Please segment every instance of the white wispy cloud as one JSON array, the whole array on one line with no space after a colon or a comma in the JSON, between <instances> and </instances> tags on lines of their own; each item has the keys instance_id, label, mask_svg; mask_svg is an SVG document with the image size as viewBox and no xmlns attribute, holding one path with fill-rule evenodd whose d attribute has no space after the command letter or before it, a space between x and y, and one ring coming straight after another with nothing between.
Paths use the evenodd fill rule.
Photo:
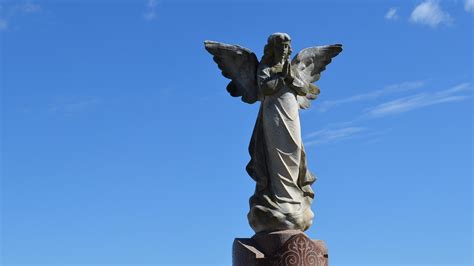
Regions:
<instances>
[{"instance_id":1,"label":"white wispy cloud","mask_svg":"<svg viewBox=\"0 0 474 266\"><path fill-rule=\"evenodd\" d=\"M368 129L364 127L352 126L351 127L335 128L327 128L310 133L305 138L310 140L305 142L305 146L311 146L317 144L323 144L336 142L344 140L353 137L358 134Z\"/></svg>"},{"instance_id":2,"label":"white wispy cloud","mask_svg":"<svg viewBox=\"0 0 474 266\"><path fill-rule=\"evenodd\" d=\"M369 120L386 117L390 115L400 114L417 109L443 103L457 102L473 98L474 87L472 83L466 82L452 87L448 89L431 92L426 92L400 98L386 102L364 110L361 114L350 120L344 122L331 124L324 126L324 128L305 135L305 145L309 146L334 143L349 139L365 139L369 142L374 142L379 140L391 129L375 130L371 129L365 125ZM397 90L409 87L420 87L414 83L403 83L387 86L384 90ZM380 94L380 90L367 95L365 94L360 98L373 97ZM413 84L408 87L407 84Z\"/></svg>"},{"instance_id":3,"label":"white wispy cloud","mask_svg":"<svg viewBox=\"0 0 474 266\"><path fill-rule=\"evenodd\" d=\"M447 12L443 10L439 4L439 1L435 0L426 0L415 7L411 14L410 19L411 22L420 24L427 25L434 28L442 24L449 25L453 20L451 16Z\"/></svg>"},{"instance_id":4,"label":"white wispy cloud","mask_svg":"<svg viewBox=\"0 0 474 266\"><path fill-rule=\"evenodd\" d=\"M423 93L401 98L380 104L372 108L366 109L365 114L366 118L377 118L395 114L399 114L416 109L442 103L462 101L473 97L472 95L463 93L463 92L472 91L474 87L469 83L463 83L449 89L430 93Z\"/></svg>"},{"instance_id":5,"label":"white wispy cloud","mask_svg":"<svg viewBox=\"0 0 474 266\"><path fill-rule=\"evenodd\" d=\"M15 5L10 4L0 5L0 31L7 31L10 27L11 21L15 19L19 15L27 15L41 12L42 8L41 6L32 2L26 2L19 4L13 4Z\"/></svg>"},{"instance_id":6,"label":"white wispy cloud","mask_svg":"<svg viewBox=\"0 0 474 266\"><path fill-rule=\"evenodd\" d=\"M147 9L144 15L142 16L147 20L153 20L157 18L156 7L158 3L157 0L148 0L147 5Z\"/></svg>"},{"instance_id":7,"label":"white wispy cloud","mask_svg":"<svg viewBox=\"0 0 474 266\"><path fill-rule=\"evenodd\" d=\"M331 100L323 102L317 107L319 111L323 112L328 110L334 107L344 104L357 102L362 101L375 99L385 95L410 90L416 89L420 88L424 86L426 82L421 80L417 81L412 81L389 85L381 89L365 93L359 94L354 95L349 97L337 100Z\"/></svg>"},{"instance_id":8,"label":"white wispy cloud","mask_svg":"<svg viewBox=\"0 0 474 266\"><path fill-rule=\"evenodd\" d=\"M21 12L26 13L36 13L41 11L42 9L43 8L39 5L31 2L26 2L26 3L18 5L16 5L16 9L17 7Z\"/></svg>"},{"instance_id":9,"label":"white wispy cloud","mask_svg":"<svg viewBox=\"0 0 474 266\"><path fill-rule=\"evenodd\" d=\"M392 7L388 10L388 11L385 16L385 19L390 20L397 20L398 18L398 8Z\"/></svg>"},{"instance_id":10,"label":"white wispy cloud","mask_svg":"<svg viewBox=\"0 0 474 266\"><path fill-rule=\"evenodd\" d=\"M465 0L465 4L464 7L465 11L469 12L473 12L474 14L474 0Z\"/></svg>"}]
</instances>

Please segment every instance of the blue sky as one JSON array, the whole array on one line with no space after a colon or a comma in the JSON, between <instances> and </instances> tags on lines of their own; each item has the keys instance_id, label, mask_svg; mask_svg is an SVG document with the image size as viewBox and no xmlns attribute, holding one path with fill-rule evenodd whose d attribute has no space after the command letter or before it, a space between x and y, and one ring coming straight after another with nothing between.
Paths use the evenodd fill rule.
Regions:
<instances>
[{"instance_id":1,"label":"blue sky","mask_svg":"<svg viewBox=\"0 0 474 266\"><path fill-rule=\"evenodd\" d=\"M314 225L306 232L312 238L325 240L329 248L331 265L472 265L473 89L473 1L211 1L2 1L0 5L1 97L1 265L230 265L232 240L236 237L249 237L254 234L247 222L248 199L253 193L254 183L244 170L249 158L247 149L258 108L257 104L249 105L229 96L224 88L228 83L202 45L206 39L244 45L261 57L266 39L272 32L288 32L295 52L309 46L342 43L345 50L329 65L318 84L322 93L311 109L301 111L302 129L310 169L319 177L315 184Z\"/></svg>"}]
</instances>

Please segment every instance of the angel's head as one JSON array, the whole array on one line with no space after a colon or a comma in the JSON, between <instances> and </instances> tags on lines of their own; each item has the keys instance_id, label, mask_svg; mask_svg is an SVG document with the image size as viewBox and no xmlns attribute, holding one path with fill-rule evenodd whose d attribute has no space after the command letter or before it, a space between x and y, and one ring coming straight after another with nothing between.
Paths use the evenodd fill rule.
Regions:
<instances>
[{"instance_id":1,"label":"angel's head","mask_svg":"<svg viewBox=\"0 0 474 266\"><path fill-rule=\"evenodd\" d=\"M264 49L264 54L261 60L261 63L271 66L277 64L286 60L290 56L292 52L291 45L291 39L289 35L285 33L274 33L268 37L267 42Z\"/></svg>"}]
</instances>

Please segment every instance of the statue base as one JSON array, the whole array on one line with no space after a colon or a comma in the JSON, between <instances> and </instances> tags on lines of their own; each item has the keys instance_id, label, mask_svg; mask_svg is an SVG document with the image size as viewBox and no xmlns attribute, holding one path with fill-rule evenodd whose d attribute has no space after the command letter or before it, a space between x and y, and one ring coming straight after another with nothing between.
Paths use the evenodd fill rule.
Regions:
<instances>
[{"instance_id":1,"label":"statue base","mask_svg":"<svg viewBox=\"0 0 474 266\"><path fill-rule=\"evenodd\" d=\"M251 238L236 238L233 243L233 251L232 256L233 266L268 266L272 265L291 266L328 266L328 255L327 248L324 242L320 240L312 240L305 234L301 231L297 230L287 230L267 233L257 233Z\"/></svg>"}]
</instances>

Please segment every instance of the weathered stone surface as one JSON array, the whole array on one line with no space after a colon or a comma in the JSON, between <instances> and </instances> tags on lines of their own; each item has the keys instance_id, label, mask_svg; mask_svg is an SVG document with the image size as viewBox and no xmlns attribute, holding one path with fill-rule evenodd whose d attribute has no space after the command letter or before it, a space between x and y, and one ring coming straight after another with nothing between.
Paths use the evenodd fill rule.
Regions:
<instances>
[{"instance_id":1,"label":"weathered stone surface","mask_svg":"<svg viewBox=\"0 0 474 266\"><path fill-rule=\"evenodd\" d=\"M259 62L252 51L238 45L232 45L211 41L205 41L205 48L210 53L225 77L232 80L227 87L229 93L247 103L261 102L259 112L249 146L251 159L246 168L248 173L256 182L256 191L250 199L250 209L248 215L249 224L255 232L268 232L284 230L306 230L311 226L314 215L311 209L314 193L311 186L317 179L308 168L301 132L299 110L308 108L319 93L319 88L312 83L320 79L320 74L336 55L342 51L342 45L338 44L305 48L291 60L291 37L285 33L274 33L268 37L263 56Z\"/></svg>"},{"instance_id":2,"label":"weathered stone surface","mask_svg":"<svg viewBox=\"0 0 474 266\"><path fill-rule=\"evenodd\" d=\"M296 230L288 230L284 231L267 233L259 233L248 239L235 239L233 247L233 266L323 266L328 266L328 253L327 248L323 241L319 240L310 240L303 232Z\"/></svg>"}]
</instances>

